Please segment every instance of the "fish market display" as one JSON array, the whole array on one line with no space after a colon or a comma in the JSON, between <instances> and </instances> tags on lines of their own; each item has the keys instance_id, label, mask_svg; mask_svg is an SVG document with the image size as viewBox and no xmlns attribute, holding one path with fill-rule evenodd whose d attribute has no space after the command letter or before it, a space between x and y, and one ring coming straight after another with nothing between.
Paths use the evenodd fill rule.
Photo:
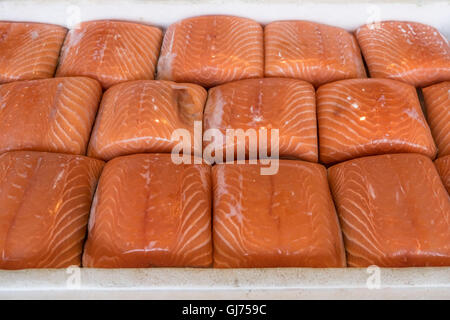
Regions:
<instances>
[{"instance_id":1,"label":"fish market display","mask_svg":"<svg viewBox=\"0 0 450 320\"><path fill-rule=\"evenodd\" d=\"M243 164L219 164L212 167L214 204L213 215L214 267L221 268L278 267L346 267L344 249L337 217L327 182L326 169L321 165L302 161L280 160L280 168L276 175L260 175L259 165Z\"/></svg>"},{"instance_id":2,"label":"fish market display","mask_svg":"<svg viewBox=\"0 0 450 320\"><path fill-rule=\"evenodd\" d=\"M87 76L98 80L105 89L115 84L126 81L135 80L154 79L155 68L162 39L162 31L158 28L149 25L120 21L101 20L84 22L75 28L69 31L63 45L60 61L56 76Z\"/></svg>"},{"instance_id":3,"label":"fish market display","mask_svg":"<svg viewBox=\"0 0 450 320\"><path fill-rule=\"evenodd\" d=\"M59 53L67 31L68 30L60 26L36 23L12 22L0 22L0 83L22 80L40 79L53 77L57 65Z\"/></svg>"},{"instance_id":4,"label":"fish market display","mask_svg":"<svg viewBox=\"0 0 450 320\"><path fill-rule=\"evenodd\" d=\"M103 268L175 267L209 267L212 263L211 220L210 166L203 164L185 164L177 165L172 162L170 154L139 154L116 158L107 163L100 180L94 200L89 223L89 233L83 256L83 266Z\"/></svg>"},{"instance_id":5,"label":"fish market display","mask_svg":"<svg viewBox=\"0 0 450 320\"><path fill-rule=\"evenodd\" d=\"M96 184L103 166L102 161L80 156L38 152L23 151L0 154L0 269L49 268L63 268L75 265L80 267L82 248L85 237L90 207Z\"/></svg>"},{"instance_id":6,"label":"fish market display","mask_svg":"<svg viewBox=\"0 0 450 320\"><path fill-rule=\"evenodd\" d=\"M448 193L450 194L450 155L435 160L435 165L441 177L443 183L446 188Z\"/></svg>"},{"instance_id":7,"label":"fish market display","mask_svg":"<svg viewBox=\"0 0 450 320\"><path fill-rule=\"evenodd\" d=\"M315 102L315 94L313 86L306 82L294 79L268 78L264 79L251 79L238 81L218 86L209 90L209 95L204 114L204 125L205 131L211 129L219 129L223 135L223 145L219 146L225 158L227 148L234 151L237 156L237 147L240 143L243 148L244 142L247 158L249 154L249 141L242 142L233 140L231 145L226 139L226 129L254 130L256 135L259 136L260 129L264 128L268 131L272 129L279 129L279 152L280 156L300 159L317 162L318 158L317 136ZM271 133L267 132L268 149L270 149ZM257 149L259 145L255 145L253 151ZM255 155L249 158L256 159Z\"/></svg>"},{"instance_id":8,"label":"fish market display","mask_svg":"<svg viewBox=\"0 0 450 320\"><path fill-rule=\"evenodd\" d=\"M450 266L450 44L436 28L415 22L389 21L370 23L352 31L302 19L271 22L270 15L261 24L248 18L226 15L207 15L186 18L161 29L179 13L158 16L158 12L142 12L141 23L121 20L85 21L93 15L76 6L60 7L67 11L66 27L41 23L0 21L0 269L65 268L72 265L90 268L282 268L407 267ZM38 11L34 20L44 21ZM161 23L161 28L143 22ZM351 20L341 25L355 25Z\"/></svg>"},{"instance_id":9,"label":"fish market display","mask_svg":"<svg viewBox=\"0 0 450 320\"><path fill-rule=\"evenodd\" d=\"M434 138L438 147L438 156L440 157L450 155L450 81L440 83L422 89L427 113L427 118Z\"/></svg>"},{"instance_id":10,"label":"fish market display","mask_svg":"<svg viewBox=\"0 0 450 320\"><path fill-rule=\"evenodd\" d=\"M194 136L194 121L199 121L201 126L204 105L206 98L206 90L196 84L185 84L166 81L149 80L147 81L132 81L113 86L105 92L90 141L88 155L97 158L108 160L118 156L146 152L165 152L170 153L174 147L178 144L178 140L172 139L172 133L178 129L185 129L190 135L186 143L186 148L189 152L195 148L201 153L201 133L198 137Z\"/></svg>"},{"instance_id":11,"label":"fish market display","mask_svg":"<svg viewBox=\"0 0 450 320\"><path fill-rule=\"evenodd\" d=\"M165 34L158 63L157 78L163 80L170 80L178 82L191 82L207 87L215 86L223 83L242 79L263 77L264 67L263 32L262 26L250 19L228 16L212 16L191 17L171 25L167 30Z\"/></svg>"},{"instance_id":12,"label":"fish market display","mask_svg":"<svg viewBox=\"0 0 450 320\"><path fill-rule=\"evenodd\" d=\"M277 21L267 25L264 32L265 44L265 76L272 77L281 77L296 78L307 81L316 86L329 82L350 78L365 78L366 74L358 45L354 36L343 29L335 27L307 21Z\"/></svg>"},{"instance_id":13,"label":"fish market display","mask_svg":"<svg viewBox=\"0 0 450 320\"><path fill-rule=\"evenodd\" d=\"M432 162L428 157L417 154L393 154L361 158L341 163L329 168L329 180L339 215L346 248L348 265L352 267L366 267L372 265L384 267L450 266L450 230L449 225L450 199Z\"/></svg>"},{"instance_id":14,"label":"fish market display","mask_svg":"<svg viewBox=\"0 0 450 320\"><path fill-rule=\"evenodd\" d=\"M378 154L411 152L424 154L433 159L436 154L436 147L425 118L422 112L416 91L413 86L397 81L386 79L349 79L327 84L319 88L317 92L317 102L319 134L320 156L321 162L326 163L338 162L358 157Z\"/></svg>"},{"instance_id":15,"label":"fish market display","mask_svg":"<svg viewBox=\"0 0 450 320\"><path fill-rule=\"evenodd\" d=\"M405 82L418 87L423 87L438 82L450 79L450 46L447 39L436 29L430 26L419 23L400 21L386 21L362 26L355 33L368 67L370 76L376 78L388 78Z\"/></svg>"},{"instance_id":16,"label":"fish market display","mask_svg":"<svg viewBox=\"0 0 450 320\"><path fill-rule=\"evenodd\" d=\"M72 78L56 78L13 82L0 85L0 153L12 150L25 150L44 151L85 155L90 134L97 110L101 95L101 86L96 80L82 77L74 77Z\"/></svg>"}]
</instances>

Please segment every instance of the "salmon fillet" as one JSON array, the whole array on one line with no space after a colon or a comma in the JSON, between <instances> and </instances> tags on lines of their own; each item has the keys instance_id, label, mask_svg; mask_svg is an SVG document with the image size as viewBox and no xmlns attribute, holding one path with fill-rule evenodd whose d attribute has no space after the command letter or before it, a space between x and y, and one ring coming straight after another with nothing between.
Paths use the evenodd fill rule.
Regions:
<instances>
[{"instance_id":1,"label":"salmon fillet","mask_svg":"<svg viewBox=\"0 0 450 320\"><path fill-rule=\"evenodd\" d=\"M53 77L58 61L60 51L67 29L60 26L36 23L6 22L0 22L0 83L10 82L20 80L26 80L48 78Z\"/></svg>"},{"instance_id":2,"label":"salmon fillet","mask_svg":"<svg viewBox=\"0 0 450 320\"><path fill-rule=\"evenodd\" d=\"M322 24L305 21L279 21L268 24L264 29L265 49L265 77L281 77L296 78L310 82L316 87L325 83L350 78L365 78L366 74L358 45L354 36L343 29Z\"/></svg>"},{"instance_id":3,"label":"salmon fillet","mask_svg":"<svg viewBox=\"0 0 450 320\"><path fill-rule=\"evenodd\" d=\"M448 193L450 194L450 155L435 160L435 165L441 178L443 183L446 188Z\"/></svg>"},{"instance_id":4,"label":"salmon fillet","mask_svg":"<svg viewBox=\"0 0 450 320\"><path fill-rule=\"evenodd\" d=\"M385 79L349 79L327 84L319 88L317 92L317 102L319 134L320 158L322 163L333 163L364 156L389 153L422 153L434 159L436 152L436 147L422 111L415 88L410 85L397 81Z\"/></svg>"},{"instance_id":5,"label":"salmon fillet","mask_svg":"<svg viewBox=\"0 0 450 320\"><path fill-rule=\"evenodd\" d=\"M61 59L55 76L87 76L98 80L105 89L113 85L124 81L154 79L155 68L162 39L162 31L158 28L147 25L121 21L100 20L84 22L75 28L69 31L61 52Z\"/></svg>"},{"instance_id":6,"label":"salmon fillet","mask_svg":"<svg viewBox=\"0 0 450 320\"><path fill-rule=\"evenodd\" d=\"M450 155L450 81L440 83L422 89L429 124L434 138L438 147L438 156L440 157Z\"/></svg>"},{"instance_id":7,"label":"salmon fillet","mask_svg":"<svg viewBox=\"0 0 450 320\"><path fill-rule=\"evenodd\" d=\"M241 129L245 131L252 128L259 138L259 128L279 129L279 153L281 157L297 158L309 161L317 162L318 158L317 135L315 105L315 92L313 86L303 81L294 79L283 79L268 78L264 79L248 79L225 84L209 90L209 95L204 114L204 130L217 129L223 134L223 145L219 147L225 159L227 146L230 150L235 150L235 158L237 158L237 146L240 142L236 139L231 141L232 145L226 144L226 129ZM246 155L249 159L249 144L247 139L245 143ZM268 148L270 152L271 131L267 133ZM205 149L209 143L204 141ZM257 159L253 155L252 159Z\"/></svg>"},{"instance_id":8,"label":"salmon fillet","mask_svg":"<svg viewBox=\"0 0 450 320\"><path fill-rule=\"evenodd\" d=\"M330 184L338 212L344 237L348 265L352 267L366 267L372 265L384 267L450 266L450 230L449 225L450 199L431 160L425 156L417 154L391 154L360 158L336 165L328 169Z\"/></svg>"},{"instance_id":9,"label":"salmon fillet","mask_svg":"<svg viewBox=\"0 0 450 320\"><path fill-rule=\"evenodd\" d=\"M186 129L190 134L190 146L188 150L193 152L197 149L201 154L201 134L197 137L199 141L194 141L194 121L202 122L204 104L206 100L206 90L196 84L184 84L167 81L145 80L122 83L107 90L103 98L90 141L88 155L94 157L109 160L115 157L123 155L148 152L154 153L159 152L170 153L174 147L178 144L178 140L172 139L172 133L177 129Z\"/></svg>"},{"instance_id":10,"label":"salmon fillet","mask_svg":"<svg viewBox=\"0 0 450 320\"><path fill-rule=\"evenodd\" d=\"M264 60L263 39L263 28L253 20L230 16L213 15L196 17L183 20L169 26L165 34L158 63L157 78L163 80L172 80L178 82L190 82L209 87L236 80L263 77Z\"/></svg>"},{"instance_id":11,"label":"salmon fillet","mask_svg":"<svg viewBox=\"0 0 450 320\"><path fill-rule=\"evenodd\" d=\"M85 154L90 134L97 110L101 95L101 87L98 82L92 79L80 77L72 78L57 78L37 80L21 81L0 85L0 153L12 150L26 150L43 151L76 154Z\"/></svg>"},{"instance_id":12,"label":"salmon fillet","mask_svg":"<svg viewBox=\"0 0 450 320\"><path fill-rule=\"evenodd\" d=\"M446 38L440 34L438 30L430 26L414 22L392 21L379 22L381 23L365 25L356 30L356 36L369 69L370 76L376 78L388 78L402 81L418 87L426 86L438 82L450 79L450 47Z\"/></svg>"},{"instance_id":13,"label":"salmon fillet","mask_svg":"<svg viewBox=\"0 0 450 320\"><path fill-rule=\"evenodd\" d=\"M89 232L83 256L83 267L111 268L174 267L206 267L212 265L210 166L203 164L199 165L189 164L176 165L171 160L171 154L141 154L116 158L107 163L100 179L94 200L89 223Z\"/></svg>"},{"instance_id":14,"label":"salmon fillet","mask_svg":"<svg viewBox=\"0 0 450 320\"><path fill-rule=\"evenodd\" d=\"M0 219L0 269L49 268L65 268L73 265L80 266L82 249L85 236L91 202L97 181L103 166L102 161L79 156L50 153L22 151L24 152L11 152L0 155Z\"/></svg>"},{"instance_id":15,"label":"salmon fillet","mask_svg":"<svg viewBox=\"0 0 450 320\"><path fill-rule=\"evenodd\" d=\"M212 167L213 191L213 223L214 267L221 268L289 267L346 267L345 254L337 217L327 182L326 169L321 165L301 161L281 160L277 175L260 175L260 165L242 164L219 164Z\"/></svg>"}]
</instances>

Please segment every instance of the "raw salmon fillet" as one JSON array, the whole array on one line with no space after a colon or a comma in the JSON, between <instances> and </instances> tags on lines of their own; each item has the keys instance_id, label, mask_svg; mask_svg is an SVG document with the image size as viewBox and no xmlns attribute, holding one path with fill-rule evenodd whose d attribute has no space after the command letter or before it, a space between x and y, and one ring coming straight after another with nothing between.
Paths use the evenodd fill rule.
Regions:
<instances>
[{"instance_id":1,"label":"raw salmon fillet","mask_svg":"<svg viewBox=\"0 0 450 320\"><path fill-rule=\"evenodd\" d=\"M438 157L450 155L450 81L440 83L422 89L429 124L434 138L438 147Z\"/></svg>"},{"instance_id":2,"label":"raw salmon fillet","mask_svg":"<svg viewBox=\"0 0 450 320\"><path fill-rule=\"evenodd\" d=\"M321 162L326 163L338 162L358 157L389 153L421 153L433 158L436 154L436 147L422 111L415 88L410 85L397 81L386 79L349 79L327 84L319 88L317 92L317 102L319 134L320 156Z\"/></svg>"},{"instance_id":3,"label":"raw salmon fillet","mask_svg":"<svg viewBox=\"0 0 450 320\"><path fill-rule=\"evenodd\" d=\"M204 104L207 96L206 90L196 84L184 84L167 81L143 80L119 84L107 90L103 98L93 131L87 155L106 160L123 155L150 152L165 152L170 153L179 141L172 139L171 134L178 129L185 129L190 135L188 150L193 152L196 148L201 154L201 133L198 137L194 136L194 121L199 121L201 131Z\"/></svg>"},{"instance_id":4,"label":"raw salmon fillet","mask_svg":"<svg viewBox=\"0 0 450 320\"><path fill-rule=\"evenodd\" d=\"M356 36L369 69L370 76L376 78L388 78L402 81L418 87L426 86L438 82L450 79L450 47L446 38L440 34L438 30L430 26L414 22L392 21L387 21L374 24L365 25L356 30Z\"/></svg>"},{"instance_id":5,"label":"raw salmon fillet","mask_svg":"<svg viewBox=\"0 0 450 320\"><path fill-rule=\"evenodd\" d=\"M239 142L236 138L231 145L226 143L226 129L255 130L255 134L259 137L259 128L279 129L279 153L281 157L288 157L317 162L318 158L317 136L314 88L309 83L294 79L285 79L267 78L265 79L254 79L242 80L218 86L209 90L209 95L204 114L204 130L219 129L223 136L223 144L220 148L225 159L226 155L226 149L235 150L235 158L237 158L237 146ZM246 158L249 158L249 141L245 141ZM267 132L268 149L270 150L271 133ZM205 149L210 142L204 141ZM255 144L254 151L259 147Z\"/></svg>"},{"instance_id":6,"label":"raw salmon fillet","mask_svg":"<svg viewBox=\"0 0 450 320\"><path fill-rule=\"evenodd\" d=\"M67 31L68 30L60 26L36 23L6 22L0 22L0 83L22 80L40 79L53 77L58 61L59 53Z\"/></svg>"},{"instance_id":7,"label":"raw salmon fillet","mask_svg":"<svg viewBox=\"0 0 450 320\"><path fill-rule=\"evenodd\" d=\"M213 189L213 221L214 267L221 268L289 267L346 267L344 248L338 220L328 186L326 169L321 165L302 161L280 160L279 172L275 175L260 175L260 165L244 164L219 164L212 167Z\"/></svg>"},{"instance_id":8,"label":"raw salmon fillet","mask_svg":"<svg viewBox=\"0 0 450 320\"><path fill-rule=\"evenodd\" d=\"M172 80L178 82L190 82L209 87L236 80L263 77L264 60L263 39L263 27L253 20L230 16L212 16L196 17L183 20L169 26L165 34L158 63L157 78L163 80Z\"/></svg>"},{"instance_id":9,"label":"raw salmon fillet","mask_svg":"<svg viewBox=\"0 0 450 320\"><path fill-rule=\"evenodd\" d=\"M265 77L281 77L296 78L307 81L317 86L328 82L350 78L365 78L366 74L358 45L354 36L343 29L331 26L305 21L281 21L268 24L264 29L265 49Z\"/></svg>"},{"instance_id":10,"label":"raw salmon fillet","mask_svg":"<svg viewBox=\"0 0 450 320\"><path fill-rule=\"evenodd\" d=\"M78 27L69 31L61 52L61 57L56 76L87 76L98 80L105 89L113 85L124 81L154 79L155 68L162 39L162 31L158 28L147 25L121 21L100 20L81 23Z\"/></svg>"},{"instance_id":11,"label":"raw salmon fillet","mask_svg":"<svg viewBox=\"0 0 450 320\"><path fill-rule=\"evenodd\" d=\"M89 223L89 233L83 256L83 267L112 268L173 267L206 267L212 265L211 218L211 195L210 166L203 164L185 164L177 165L172 162L170 154L141 154L116 158L107 163L101 177L94 200Z\"/></svg>"},{"instance_id":12,"label":"raw salmon fillet","mask_svg":"<svg viewBox=\"0 0 450 320\"><path fill-rule=\"evenodd\" d=\"M450 155L435 160L435 165L441 177L443 183L446 188L448 193L450 194Z\"/></svg>"},{"instance_id":13,"label":"raw salmon fillet","mask_svg":"<svg viewBox=\"0 0 450 320\"><path fill-rule=\"evenodd\" d=\"M72 78L57 78L37 80L21 81L0 85L0 153L12 150L24 150L45 151L85 155L90 134L102 92L101 87L96 80L82 77L74 77Z\"/></svg>"},{"instance_id":14,"label":"raw salmon fillet","mask_svg":"<svg viewBox=\"0 0 450 320\"><path fill-rule=\"evenodd\" d=\"M329 168L329 180L338 212L344 237L348 265L352 267L366 267L372 265L384 267L450 266L450 229L449 225L450 199L431 160L425 156L417 154L393 154L361 158L345 162Z\"/></svg>"},{"instance_id":15,"label":"raw salmon fillet","mask_svg":"<svg viewBox=\"0 0 450 320\"><path fill-rule=\"evenodd\" d=\"M80 156L38 152L23 151L3 153L0 157L0 269L51 268L64 268L74 265L81 266L81 256L91 202L97 181L103 166L102 161Z\"/></svg>"}]
</instances>

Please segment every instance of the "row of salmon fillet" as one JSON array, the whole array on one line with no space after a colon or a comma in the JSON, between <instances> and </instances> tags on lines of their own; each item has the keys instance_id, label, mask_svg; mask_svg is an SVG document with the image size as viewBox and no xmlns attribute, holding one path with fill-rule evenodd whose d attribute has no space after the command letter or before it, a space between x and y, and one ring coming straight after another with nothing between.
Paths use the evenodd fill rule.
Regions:
<instances>
[{"instance_id":1,"label":"row of salmon fillet","mask_svg":"<svg viewBox=\"0 0 450 320\"><path fill-rule=\"evenodd\" d=\"M169 153L182 142L186 152L200 154L211 146L225 158L228 150L238 149L243 140L226 138L228 129L248 131L253 129L256 138L263 140L265 133L259 130L265 128L271 135L273 128L278 130L279 157L331 164L363 156L389 153L420 153L434 159L439 149L439 157L450 156L450 80L423 89L428 122L422 111L416 89L412 86L398 81L386 79L349 79L330 83L319 87L316 93L312 85L301 80L280 78L246 79L225 84L206 90L197 85L155 80L132 81L116 85L107 90L101 99L102 90L96 80L83 77L64 77L38 80L20 81L0 85L0 151L28 150L86 155L103 160L109 160L119 156L140 153ZM173 133L183 129L188 135L185 141ZM248 136L244 145L248 157L252 147ZM208 140L206 132L214 129L220 133Z\"/></svg>"},{"instance_id":2,"label":"row of salmon fillet","mask_svg":"<svg viewBox=\"0 0 450 320\"><path fill-rule=\"evenodd\" d=\"M434 164L428 157L417 154L391 154L359 158L338 164L327 169L322 165L305 161L281 160L277 175L260 175L259 165L230 163L211 166L204 164L173 164L170 154L141 154L119 157L107 162L82 156L26 151L17 151L0 154L0 269L40 268L60 268L76 265L101 268L192 267L240 268L255 267L364 267L372 265L383 267L450 266L450 200ZM449 182L450 158L437 160L436 165ZM83 248L88 223L87 240Z\"/></svg>"},{"instance_id":3,"label":"row of salmon fillet","mask_svg":"<svg viewBox=\"0 0 450 320\"><path fill-rule=\"evenodd\" d=\"M395 79L420 87L450 79L450 49L447 39L434 28L420 23L389 21L362 26L353 34L339 28L306 21L281 21L271 23L264 27L249 19L230 16L202 16L183 20L169 26L163 37L163 31L155 26L119 21L94 21L82 23L70 31L60 26L29 23L0 22L0 83L53 77L56 69L56 76L86 76L99 80L104 89L124 81L153 79L157 67L157 79L194 83L207 87L247 78L276 77L296 78L310 82L316 87L325 83L350 78L365 78L366 74L360 48L366 61L371 77Z\"/></svg>"}]
</instances>

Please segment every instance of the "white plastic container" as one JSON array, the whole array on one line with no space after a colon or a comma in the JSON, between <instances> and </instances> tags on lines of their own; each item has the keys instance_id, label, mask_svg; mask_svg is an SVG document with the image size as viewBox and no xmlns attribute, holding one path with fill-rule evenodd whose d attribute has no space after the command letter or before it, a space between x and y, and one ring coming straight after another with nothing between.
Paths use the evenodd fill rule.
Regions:
<instances>
[{"instance_id":1,"label":"white plastic container","mask_svg":"<svg viewBox=\"0 0 450 320\"><path fill-rule=\"evenodd\" d=\"M0 271L0 299L36 298L67 299L89 298L102 299L225 299L356 299L390 299L450 299L450 268L427 268L379 269L374 267L366 269L313 269L307 268L218 270L214 269L176 269L170 268L148 269L86 269L74 268L55 270L42 270ZM52 23L71 27L82 21L101 19L119 19L150 23L164 28L177 20L192 16L207 14L228 14L248 17L264 24L274 20L304 19L342 27L350 31L365 23L384 20L404 20L420 22L434 26L446 37L450 38L450 2L445 0L398 0L394 1L344 0L273 0L260 3L255 0L116 0L0 0L0 20L15 21L27 21Z\"/></svg>"}]
</instances>

